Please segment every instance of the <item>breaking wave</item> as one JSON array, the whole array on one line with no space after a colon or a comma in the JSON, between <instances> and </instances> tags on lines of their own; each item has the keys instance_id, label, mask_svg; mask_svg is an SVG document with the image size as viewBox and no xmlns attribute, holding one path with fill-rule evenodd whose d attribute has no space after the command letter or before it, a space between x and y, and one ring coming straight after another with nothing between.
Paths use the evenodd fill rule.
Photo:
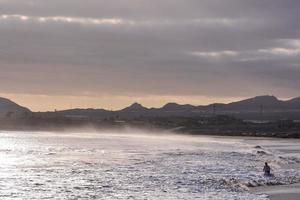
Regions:
<instances>
[{"instance_id":1,"label":"breaking wave","mask_svg":"<svg viewBox=\"0 0 300 200\"><path fill-rule=\"evenodd\" d=\"M287 156L283 155L273 150L259 146L250 145L242 140L234 139L199 137L178 137L170 135L165 137L155 136L150 137L137 135L133 136L101 135L75 137L59 135L47 137L47 133L38 133L34 136L27 134L20 137L18 133L4 133L0 139L0 192L0 199L41 199L45 198L68 199L170 199L243 199L265 200L268 196L261 194L252 194L248 188L269 185L291 184L300 181L300 173L296 170L284 168L284 165L300 162L299 157ZM265 161L269 162L273 169L274 177L263 177L262 168Z\"/></svg>"}]
</instances>

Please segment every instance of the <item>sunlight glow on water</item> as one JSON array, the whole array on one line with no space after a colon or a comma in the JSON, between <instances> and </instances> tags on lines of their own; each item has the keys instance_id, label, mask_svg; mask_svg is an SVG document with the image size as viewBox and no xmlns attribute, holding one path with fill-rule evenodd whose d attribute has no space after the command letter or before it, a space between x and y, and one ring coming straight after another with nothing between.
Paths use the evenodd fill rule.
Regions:
<instances>
[{"instance_id":1,"label":"sunlight glow on water","mask_svg":"<svg viewBox=\"0 0 300 200\"><path fill-rule=\"evenodd\" d=\"M271 151L267 150L263 153L258 153L253 144L248 143L241 139L227 139L219 137L195 137L167 135L163 136L135 134L113 134L77 133L70 134L40 133L0 132L0 199L41 199L45 198L56 199L199 199L266 199L266 195L259 195L251 194L248 189L249 184L255 185L272 183L276 184L283 183L290 183L300 179L299 173L292 170L288 171L281 169L281 165L287 162L299 162L298 158L280 158ZM277 173L277 180L268 180L262 176L261 168L266 159L272 163Z\"/></svg>"}]
</instances>

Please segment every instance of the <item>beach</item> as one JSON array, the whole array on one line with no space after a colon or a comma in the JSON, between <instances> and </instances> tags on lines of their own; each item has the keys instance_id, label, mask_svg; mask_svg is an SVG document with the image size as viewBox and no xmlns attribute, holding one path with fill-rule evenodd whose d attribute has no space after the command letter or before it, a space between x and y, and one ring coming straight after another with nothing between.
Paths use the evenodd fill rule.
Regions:
<instances>
[{"instance_id":1,"label":"beach","mask_svg":"<svg viewBox=\"0 0 300 200\"><path fill-rule=\"evenodd\" d=\"M229 199L250 200L287 199L286 194L291 200L298 186L292 185L300 180L300 174L297 169L299 162L299 140L263 138L207 136L191 136L143 132L142 131L117 133L111 132L96 133L82 132L73 133L45 132L18 132L0 131L0 193L0 198L4 200L19 199L113 199L144 199L155 200L159 199L172 200L178 199L191 200L197 199L206 200L212 199L217 200ZM270 179L263 176L262 170L265 160L269 163L276 178Z\"/></svg>"}]
</instances>

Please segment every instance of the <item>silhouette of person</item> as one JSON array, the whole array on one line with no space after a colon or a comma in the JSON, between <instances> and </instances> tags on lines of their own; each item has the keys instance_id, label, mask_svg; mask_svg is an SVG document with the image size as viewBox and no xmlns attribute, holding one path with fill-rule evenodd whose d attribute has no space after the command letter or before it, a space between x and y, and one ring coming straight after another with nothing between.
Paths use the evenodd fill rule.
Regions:
<instances>
[{"instance_id":1,"label":"silhouette of person","mask_svg":"<svg viewBox=\"0 0 300 200\"><path fill-rule=\"evenodd\" d=\"M263 169L265 177L266 176L271 176L271 169L267 162L265 162L265 165Z\"/></svg>"}]
</instances>

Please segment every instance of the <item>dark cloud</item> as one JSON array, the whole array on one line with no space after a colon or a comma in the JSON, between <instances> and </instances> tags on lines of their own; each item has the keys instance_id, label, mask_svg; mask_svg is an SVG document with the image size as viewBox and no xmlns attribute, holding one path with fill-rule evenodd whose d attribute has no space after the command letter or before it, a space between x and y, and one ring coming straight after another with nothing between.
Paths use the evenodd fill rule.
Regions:
<instances>
[{"instance_id":1,"label":"dark cloud","mask_svg":"<svg viewBox=\"0 0 300 200\"><path fill-rule=\"evenodd\" d=\"M230 97L235 96L248 96L266 93L286 97L299 95L300 73L299 59L300 55L300 0L254 0L250 1L230 0L189 0L185 1L179 0L152 1L138 0L112 0L108 1L90 0L57 0L45 1L23 0L0 0L0 92L58 95L100 95L104 94L117 95L197 95Z\"/></svg>"}]
</instances>

